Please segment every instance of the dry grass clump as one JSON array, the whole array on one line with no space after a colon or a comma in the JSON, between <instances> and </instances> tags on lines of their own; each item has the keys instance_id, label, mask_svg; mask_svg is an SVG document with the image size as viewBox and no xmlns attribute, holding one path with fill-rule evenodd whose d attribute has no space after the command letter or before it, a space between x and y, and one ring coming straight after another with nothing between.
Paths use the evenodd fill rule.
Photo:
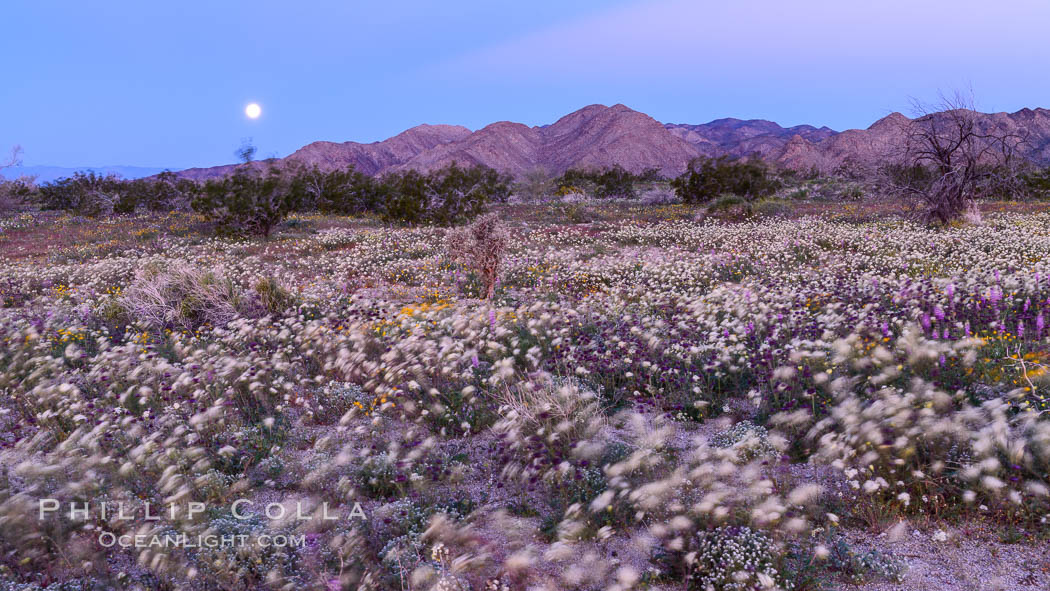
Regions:
<instances>
[{"instance_id":1,"label":"dry grass clump","mask_svg":"<svg viewBox=\"0 0 1050 591\"><path fill-rule=\"evenodd\" d=\"M146 267L136 276L135 282L124 291L120 300L131 318L155 329L174 328L193 332L204 325L221 326L234 319L244 305L240 293L230 280L221 277L214 272L179 262L169 265L153 264Z\"/></svg>"},{"instance_id":2,"label":"dry grass clump","mask_svg":"<svg viewBox=\"0 0 1050 591\"><path fill-rule=\"evenodd\" d=\"M597 439L605 422L596 394L580 387L577 382L570 380L553 381L538 386L528 383L505 390L496 397L500 403L499 414L504 417L492 427L504 446L504 456L507 460L503 469L504 478L534 485L539 482L554 484L583 477L581 468L586 468L594 457L602 453L605 444Z\"/></svg>"},{"instance_id":3,"label":"dry grass clump","mask_svg":"<svg viewBox=\"0 0 1050 591\"><path fill-rule=\"evenodd\" d=\"M206 325L220 327L239 317L257 317L263 314L283 314L296 305L297 299L272 277L264 277L257 280L252 291L241 290L231 280L212 271L177 261L170 264L151 263L137 273L134 281L117 300L132 322L137 322L154 330L175 329L193 332Z\"/></svg>"}]
</instances>

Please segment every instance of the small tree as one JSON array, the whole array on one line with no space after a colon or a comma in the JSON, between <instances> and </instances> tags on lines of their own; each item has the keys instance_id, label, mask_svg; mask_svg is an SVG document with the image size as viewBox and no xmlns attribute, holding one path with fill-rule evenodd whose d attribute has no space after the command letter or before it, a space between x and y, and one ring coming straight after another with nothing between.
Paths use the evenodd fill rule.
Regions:
<instances>
[{"instance_id":1,"label":"small tree","mask_svg":"<svg viewBox=\"0 0 1050 591\"><path fill-rule=\"evenodd\" d=\"M316 209L323 212L353 215L375 210L379 204L384 202L388 191L384 185L373 178L357 171L352 168L323 172L316 165L311 169L301 168L297 170L292 181L292 191L302 196L300 206L306 209Z\"/></svg>"},{"instance_id":2,"label":"small tree","mask_svg":"<svg viewBox=\"0 0 1050 591\"><path fill-rule=\"evenodd\" d=\"M92 217L100 217L113 213L116 206L130 189L130 185L122 181L115 175L99 175L92 171L76 172L72 177L62 178L43 185L39 188L41 205L46 209L63 210L71 210L81 215Z\"/></svg>"},{"instance_id":3,"label":"small tree","mask_svg":"<svg viewBox=\"0 0 1050 591\"><path fill-rule=\"evenodd\" d=\"M446 248L450 258L471 268L480 276L484 284L484 299L491 299L498 281L503 256L509 242L509 233L506 227L495 213L485 215L468 227L450 229L446 235Z\"/></svg>"},{"instance_id":4,"label":"small tree","mask_svg":"<svg viewBox=\"0 0 1050 591\"><path fill-rule=\"evenodd\" d=\"M425 175L413 170L387 175L382 181L386 197L382 205L382 214L386 219L406 223L419 223L428 222L440 225L448 225L471 220L480 214L489 202L505 202L510 194L510 177L487 167L460 168L455 162L447 167L433 171Z\"/></svg>"},{"instance_id":5,"label":"small tree","mask_svg":"<svg viewBox=\"0 0 1050 591\"><path fill-rule=\"evenodd\" d=\"M441 226L465 221L477 217L489 202L505 202L510 194L510 177L499 173L491 168L478 166L467 168L460 168L454 161L450 166L430 173L427 178L428 196L427 218Z\"/></svg>"},{"instance_id":6,"label":"small tree","mask_svg":"<svg viewBox=\"0 0 1050 591\"><path fill-rule=\"evenodd\" d=\"M1027 139L1022 135L1005 129L989 128L981 122L970 98L958 93L952 98L943 98L934 109L920 103L914 104L919 116L903 123L903 140L895 162L885 169L889 172L888 185L892 194L917 199L923 206L921 210L925 221L941 224L949 223L972 209L980 197L1014 193L1019 187L1019 168L1023 163L1018 151Z\"/></svg>"},{"instance_id":7,"label":"small tree","mask_svg":"<svg viewBox=\"0 0 1050 591\"><path fill-rule=\"evenodd\" d=\"M733 195L748 201L770 196L780 187L780 182L770 174L762 160L732 160L725 155L716 159L706 158L697 158L690 162L686 173L671 181L671 186L682 200L687 203L704 203L724 195Z\"/></svg>"},{"instance_id":8,"label":"small tree","mask_svg":"<svg viewBox=\"0 0 1050 591\"><path fill-rule=\"evenodd\" d=\"M614 197L633 198L637 196L637 184L643 182L651 182L660 179L659 169L652 168L644 170L640 175L634 174L617 164L610 168L599 170L568 169L554 181L561 194L566 194L582 187L592 188L594 197L601 199Z\"/></svg>"},{"instance_id":9,"label":"small tree","mask_svg":"<svg viewBox=\"0 0 1050 591\"><path fill-rule=\"evenodd\" d=\"M154 177L121 182L122 187L114 207L115 213L131 213L136 211L169 212L187 209L200 192L200 186L192 180L179 178L171 171L165 171Z\"/></svg>"},{"instance_id":10,"label":"small tree","mask_svg":"<svg viewBox=\"0 0 1050 591\"><path fill-rule=\"evenodd\" d=\"M241 162L245 164L248 164L252 162L257 151L257 147L253 145L252 138L243 138L240 146L236 149L234 153Z\"/></svg>"},{"instance_id":11,"label":"small tree","mask_svg":"<svg viewBox=\"0 0 1050 591\"><path fill-rule=\"evenodd\" d=\"M429 203L428 178L414 169L402 172L390 174L384 177L381 182L389 192L389 197L381 206L381 214L384 219L403 223L414 224L426 221Z\"/></svg>"},{"instance_id":12,"label":"small tree","mask_svg":"<svg viewBox=\"0 0 1050 591\"><path fill-rule=\"evenodd\" d=\"M229 177L205 182L202 193L192 202L193 209L215 222L222 232L237 234L256 234L268 239L274 229L286 216L297 208L301 198L292 188L289 178L273 165L266 171L260 171L247 163L237 168Z\"/></svg>"}]
</instances>

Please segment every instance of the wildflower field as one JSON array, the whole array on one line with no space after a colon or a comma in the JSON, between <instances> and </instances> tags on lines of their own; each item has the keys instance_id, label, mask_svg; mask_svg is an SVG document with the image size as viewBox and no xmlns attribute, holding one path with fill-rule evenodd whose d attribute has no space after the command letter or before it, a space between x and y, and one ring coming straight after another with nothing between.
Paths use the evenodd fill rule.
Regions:
<instances>
[{"instance_id":1,"label":"wildflower field","mask_svg":"<svg viewBox=\"0 0 1050 591\"><path fill-rule=\"evenodd\" d=\"M982 223L934 230L889 216L784 215L741 222L697 221L687 206L658 206L643 212L594 206L572 221L563 206L496 208L510 232L491 299L481 275L446 249L446 229L385 227L371 219L301 216L286 220L269 240L216 238L192 215L117 217L102 223L68 216L23 214L0 225L0 590L144 589L427 589L484 591L626 589L1044 589L1050 582L1050 212L991 212Z\"/></svg>"}]
</instances>

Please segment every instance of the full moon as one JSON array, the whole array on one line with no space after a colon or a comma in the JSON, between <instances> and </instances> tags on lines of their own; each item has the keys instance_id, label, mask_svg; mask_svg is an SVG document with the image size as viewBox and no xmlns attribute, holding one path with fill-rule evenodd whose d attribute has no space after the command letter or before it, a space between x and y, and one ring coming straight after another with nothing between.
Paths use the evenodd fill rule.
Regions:
<instances>
[{"instance_id":1,"label":"full moon","mask_svg":"<svg viewBox=\"0 0 1050 591\"><path fill-rule=\"evenodd\" d=\"M256 103L250 103L245 108L245 113L248 118L254 119L258 118L261 114L261 107Z\"/></svg>"}]
</instances>

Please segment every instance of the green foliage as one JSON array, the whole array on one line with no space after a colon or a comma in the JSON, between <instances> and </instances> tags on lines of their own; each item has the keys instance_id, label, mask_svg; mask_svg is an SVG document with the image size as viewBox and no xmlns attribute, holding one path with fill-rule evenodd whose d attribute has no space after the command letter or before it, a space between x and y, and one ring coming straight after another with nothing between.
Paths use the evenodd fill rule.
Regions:
<instances>
[{"instance_id":1,"label":"green foliage","mask_svg":"<svg viewBox=\"0 0 1050 591\"><path fill-rule=\"evenodd\" d=\"M202 192L191 204L194 210L215 222L221 232L229 234L257 234L268 238L274 229L288 214L297 209L302 195L293 189L290 177L272 165L265 173L249 165L238 167L233 174L225 178L206 181Z\"/></svg>"},{"instance_id":2,"label":"green foliage","mask_svg":"<svg viewBox=\"0 0 1050 591\"><path fill-rule=\"evenodd\" d=\"M389 174L382 179L386 201L380 205L380 213L387 220L410 224L429 223L448 225L469 221L481 213L489 202L505 202L510 193L510 177L483 166L463 168L453 163L447 167L425 174L412 170Z\"/></svg>"},{"instance_id":3,"label":"green foliage","mask_svg":"<svg viewBox=\"0 0 1050 591\"><path fill-rule=\"evenodd\" d=\"M1031 197L1039 199L1050 199L1050 167L1030 172L1022 175L1022 180L1027 192Z\"/></svg>"},{"instance_id":4,"label":"green foliage","mask_svg":"<svg viewBox=\"0 0 1050 591\"><path fill-rule=\"evenodd\" d=\"M310 169L301 169L297 171L291 183L293 192L301 196L300 208L304 210L317 210L324 213L334 213L346 215L357 215L375 210L387 200L390 187L352 168L323 172L316 165Z\"/></svg>"},{"instance_id":5,"label":"green foliage","mask_svg":"<svg viewBox=\"0 0 1050 591\"><path fill-rule=\"evenodd\" d=\"M70 210L82 215L97 217L114 213L121 214L144 210L155 212L164 212L182 209L199 193L199 186L191 180L178 178L173 172L166 171L154 177L134 180L123 180L114 175L103 176L89 171L76 173L71 177L63 178L40 186L36 200L43 209L58 210ZM28 198L32 192L27 190L23 195Z\"/></svg>"},{"instance_id":6,"label":"green foliage","mask_svg":"<svg viewBox=\"0 0 1050 591\"><path fill-rule=\"evenodd\" d=\"M583 186L594 186L593 194L597 198L607 198L614 197L635 198L637 194L636 185L642 182L651 182L659 179L659 170L654 168L648 169L637 175L630 172L619 165L603 170L592 170L570 169L553 181L559 191L565 192L571 188L577 188Z\"/></svg>"},{"instance_id":7,"label":"green foliage","mask_svg":"<svg viewBox=\"0 0 1050 591\"><path fill-rule=\"evenodd\" d=\"M0 213L19 207L30 200L32 196L36 193L37 189L34 183L34 177L23 176L17 179L8 181L0 178Z\"/></svg>"},{"instance_id":8,"label":"green foliage","mask_svg":"<svg viewBox=\"0 0 1050 591\"><path fill-rule=\"evenodd\" d=\"M200 191L200 186L195 182L188 179L180 179L173 172L165 171L154 177L122 182L123 188L117 201L114 205L114 213L130 213L140 210L155 212L166 212L184 209Z\"/></svg>"},{"instance_id":9,"label":"green foliage","mask_svg":"<svg viewBox=\"0 0 1050 591\"><path fill-rule=\"evenodd\" d=\"M795 584L778 570L779 559L773 541L765 534L744 526L723 526L710 530L700 531L690 542L690 552L673 551L657 553L657 562L679 580L684 580L683 588L699 591L739 591L768 588L793 589Z\"/></svg>"},{"instance_id":10,"label":"green foliage","mask_svg":"<svg viewBox=\"0 0 1050 591\"><path fill-rule=\"evenodd\" d=\"M277 280L272 277L265 277L259 279L255 284L254 288L260 299L262 304L266 309L269 314L277 315L281 314L298 303L297 298L281 285Z\"/></svg>"},{"instance_id":11,"label":"green foliage","mask_svg":"<svg viewBox=\"0 0 1050 591\"><path fill-rule=\"evenodd\" d=\"M936 173L932 167L916 164L907 165L896 163L894 164L889 164L883 167L883 173L891 184L900 187L904 187L916 191L923 191L928 190L936 179Z\"/></svg>"},{"instance_id":12,"label":"green foliage","mask_svg":"<svg viewBox=\"0 0 1050 591\"><path fill-rule=\"evenodd\" d=\"M73 177L63 178L40 186L39 191L40 204L43 209L62 210L72 210L82 215L96 217L113 213L115 204L121 200L121 194L128 190L126 184L114 175L102 176L91 171L87 172L76 172Z\"/></svg>"},{"instance_id":13,"label":"green foliage","mask_svg":"<svg viewBox=\"0 0 1050 591\"><path fill-rule=\"evenodd\" d=\"M725 194L735 195L749 201L770 196L780 187L780 183L768 170L765 164L758 160L732 160L725 155L716 159L704 158L695 159L689 164L687 172L671 181L671 186L682 200L687 203L703 203Z\"/></svg>"},{"instance_id":14,"label":"green foliage","mask_svg":"<svg viewBox=\"0 0 1050 591\"><path fill-rule=\"evenodd\" d=\"M779 454L775 447L769 442L767 429L746 420L737 423L727 430L716 433L711 439L711 446L718 448L730 448L737 451L740 461L747 462L760 457L776 458Z\"/></svg>"},{"instance_id":15,"label":"green foliage","mask_svg":"<svg viewBox=\"0 0 1050 591\"><path fill-rule=\"evenodd\" d=\"M839 536L829 540L827 545L829 552L827 559L827 569L841 574L848 578L851 582L859 584L875 580L885 580L899 583L903 581L908 566L900 559L875 549L859 551L854 548L843 538Z\"/></svg>"},{"instance_id":16,"label":"green foliage","mask_svg":"<svg viewBox=\"0 0 1050 591\"><path fill-rule=\"evenodd\" d=\"M389 197L382 207L382 217L388 220L411 224L425 222L429 203L428 178L415 170L409 170L404 172L387 175L382 182L390 191Z\"/></svg>"}]
</instances>

